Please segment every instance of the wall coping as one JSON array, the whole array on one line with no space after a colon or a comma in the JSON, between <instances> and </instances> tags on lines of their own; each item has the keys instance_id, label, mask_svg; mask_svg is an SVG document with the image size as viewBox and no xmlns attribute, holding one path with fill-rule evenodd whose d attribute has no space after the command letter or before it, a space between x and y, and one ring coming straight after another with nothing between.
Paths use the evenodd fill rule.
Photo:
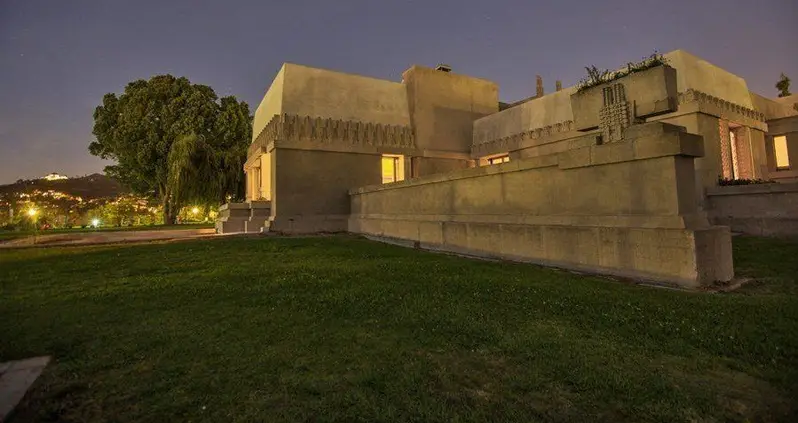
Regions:
<instances>
[{"instance_id":1,"label":"wall coping","mask_svg":"<svg viewBox=\"0 0 798 423\"><path fill-rule=\"evenodd\" d=\"M798 183L773 183L745 185L708 187L705 193L709 196L737 195L760 194L767 194L791 192L798 193Z\"/></svg>"}]
</instances>

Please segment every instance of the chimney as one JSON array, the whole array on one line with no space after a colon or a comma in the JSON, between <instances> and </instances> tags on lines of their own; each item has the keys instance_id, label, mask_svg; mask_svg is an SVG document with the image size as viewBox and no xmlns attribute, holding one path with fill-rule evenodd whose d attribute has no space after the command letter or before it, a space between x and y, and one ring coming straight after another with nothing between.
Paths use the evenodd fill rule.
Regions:
<instances>
[{"instance_id":1,"label":"chimney","mask_svg":"<svg viewBox=\"0 0 798 423\"><path fill-rule=\"evenodd\" d=\"M562 82L559 80L557 80L555 84L556 84L556 91L561 91L562 89Z\"/></svg>"},{"instance_id":2,"label":"chimney","mask_svg":"<svg viewBox=\"0 0 798 423\"><path fill-rule=\"evenodd\" d=\"M543 80L541 76L537 74L536 79L536 97L542 97L544 94Z\"/></svg>"}]
</instances>

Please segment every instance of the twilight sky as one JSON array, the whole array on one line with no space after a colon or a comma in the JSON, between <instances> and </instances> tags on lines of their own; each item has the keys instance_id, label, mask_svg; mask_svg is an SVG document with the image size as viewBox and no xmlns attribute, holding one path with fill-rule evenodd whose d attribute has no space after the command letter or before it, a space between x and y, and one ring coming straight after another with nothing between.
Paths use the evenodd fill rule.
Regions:
<instances>
[{"instance_id":1,"label":"twilight sky","mask_svg":"<svg viewBox=\"0 0 798 423\"><path fill-rule=\"evenodd\" d=\"M794 78L793 92L798 91L798 8L796 0L553 0L547 1L525 0L288 0L282 1L246 0L0 0L0 184L40 176L53 171L75 176L101 171L105 163L89 154L93 110L106 92L121 92L128 81L167 72L213 87L220 96L233 94L249 103L253 112L281 64L285 61L399 81L401 72L413 64L433 66L440 62L451 64L456 72L497 81L502 101L513 101L534 94L536 73L543 76L547 92L553 91L555 78L570 86L583 76L585 64L611 68L652 53L683 48L748 80L749 89L772 98L776 93L774 85L781 71Z\"/></svg>"}]
</instances>

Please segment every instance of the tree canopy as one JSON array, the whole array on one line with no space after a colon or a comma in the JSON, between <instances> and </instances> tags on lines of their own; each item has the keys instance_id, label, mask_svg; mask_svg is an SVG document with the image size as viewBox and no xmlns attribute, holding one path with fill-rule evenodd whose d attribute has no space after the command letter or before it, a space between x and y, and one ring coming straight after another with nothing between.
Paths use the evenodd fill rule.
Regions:
<instances>
[{"instance_id":1,"label":"tree canopy","mask_svg":"<svg viewBox=\"0 0 798 423\"><path fill-rule=\"evenodd\" d=\"M790 88L791 79L783 73L781 73L779 81L777 82L775 86L779 92L778 97L786 97L791 95Z\"/></svg>"},{"instance_id":2,"label":"tree canopy","mask_svg":"<svg viewBox=\"0 0 798 423\"><path fill-rule=\"evenodd\" d=\"M211 87L192 83L185 77L177 78L171 75L159 75L147 80L137 80L128 84L120 96L110 92L104 96L101 104L95 109L93 133L96 139L88 146L91 154L116 161L114 165L107 166L105 171L137 193L157 198L163 206L165 223L173 222L180 207L191 202L203 204L222 203L227 197L242 198L244 189L242 168L251 136L251 118L248 105L232 96L219 99Z\"/></svg>"}]
</instances>

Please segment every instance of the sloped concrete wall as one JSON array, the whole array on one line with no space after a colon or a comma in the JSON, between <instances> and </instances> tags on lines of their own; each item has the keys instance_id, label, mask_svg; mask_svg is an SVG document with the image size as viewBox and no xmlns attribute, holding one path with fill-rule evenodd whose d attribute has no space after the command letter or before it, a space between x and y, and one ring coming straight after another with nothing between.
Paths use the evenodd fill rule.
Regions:
<instances>
[{"instance_id":1,"label":"sloped concrete wall","mask_svg":"<svg viewBox=\"0 0 798 423\"><path fill-rule=\"evenodd\" d=\"M693 159L703 154L701 137L683 132L677 127L660 122L632 127L627 132L627 141L586 147L554 154L518 160L499 165L471 169L380 186L365 187L350 191L351 203L350 232L407 241L426 248L540 263L593 272L647 279L693 287L717 281L729 281L733 276L729 228L710 226L705 216L698 210Z\"/></svg>"}]
</instances>

